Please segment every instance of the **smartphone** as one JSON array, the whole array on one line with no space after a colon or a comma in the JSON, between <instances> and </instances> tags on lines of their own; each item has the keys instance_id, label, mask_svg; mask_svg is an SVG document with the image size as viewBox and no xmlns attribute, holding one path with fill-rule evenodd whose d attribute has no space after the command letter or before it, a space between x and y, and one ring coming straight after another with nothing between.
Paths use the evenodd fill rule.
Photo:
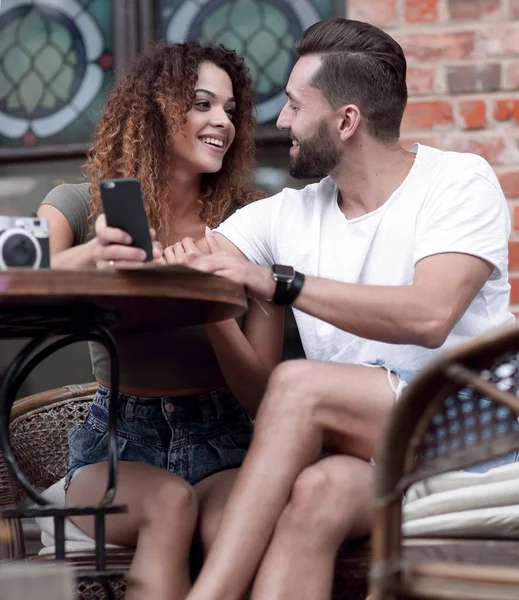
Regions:
<instances>
[{"instance_id":1,"label":"smartphone","mask_svg":"<svg viewBox=\"0 0 519 600\"><path fill-rule=\"evenodd\" d=\"M131 236L133 246L146 250L146 261L151 261L153 257L152 244L147 216L145 210L140 181L135 178L122 178L120 179L104 179L99 182L100 192L107 224L109 226L123 230Z\"/></svg>"}]
</instances>

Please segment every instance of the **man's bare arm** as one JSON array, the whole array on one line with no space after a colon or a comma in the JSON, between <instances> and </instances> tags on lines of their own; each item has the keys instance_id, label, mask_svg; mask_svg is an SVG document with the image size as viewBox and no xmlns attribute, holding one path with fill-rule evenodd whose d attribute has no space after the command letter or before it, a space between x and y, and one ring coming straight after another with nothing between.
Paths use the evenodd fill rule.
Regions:
<instances>
[{"instance_id":1,"label":"man's bare arm","mask_svg":"<svg viewBox=\"0 0 519 600\"><path fill-rule=\"evenodd\" d=\"M448 335L492 273L493 266L478 257L457 253L447 253L435 255L422 259L416 266L413 284L408 286L376 286L341 283L319 278L307 278L302 291L294 303L295 307L351 333L367 338L392 343L414 344L432 348L441 346Z\"/></svg>"},{"instance_id":2,"label":"man's bare arm","mask_svg":"<svg viewBox=\"0 0 519 600\"><path fill-rule=\"evenodd\" d=\"M472 255L457 253L436 254L423 259L416 265L414 280L410 286L379 286L344 283L322 278L307 277L301 292L292 306L300 310L358 336L390 343L410 344L433 348L441 346L452 329L492 273L493 266L486 261ZM272 299L274 291L274 284L269 267L261 267L227 252L220 252L207 256L200 257L193 261L192 267L224 276L247 286L249 293L259 298Z\"/></svg>"}]
</instances>

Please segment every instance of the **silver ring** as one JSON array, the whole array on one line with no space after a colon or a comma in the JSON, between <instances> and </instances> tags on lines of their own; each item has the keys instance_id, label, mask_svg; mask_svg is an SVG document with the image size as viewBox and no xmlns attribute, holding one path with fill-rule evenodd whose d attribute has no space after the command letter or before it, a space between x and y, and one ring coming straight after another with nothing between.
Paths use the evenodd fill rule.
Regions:
<instances>
[{"instance_id":1,"label":"silver ring","mask_svg":"<svg viewBox=\"0 0 519 600\"><path fill-rule=\"evenodd\" d=\"M111 261L108 261L108 265L111 267L112 267L116 264L115 263L113 260L109 260Z\"/></svg>"}]
</instances>

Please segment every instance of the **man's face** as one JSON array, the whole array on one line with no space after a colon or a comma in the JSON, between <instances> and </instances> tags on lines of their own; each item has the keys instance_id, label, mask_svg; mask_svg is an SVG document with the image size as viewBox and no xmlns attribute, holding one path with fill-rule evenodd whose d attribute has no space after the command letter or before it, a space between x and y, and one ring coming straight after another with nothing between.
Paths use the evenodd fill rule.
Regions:
<instances>
[{"instance_id":1,"label":"man's face","mask_svg":"<svg viewBox=\"0 0 519 600\"><path fill-rule=\"evenodd\" d=\"M290 161L289 170L291 175L296 178L316 178L328 175L337 165L341 157L341 151L335 143L330 132L328 121L334 112L320 91L310 85L312 77L321 64L321 58L313 55L300 58L294 67L286 88L288 99L279 116L277 123L278 128L288 130L293 143L290 153Z\"/></svg>"}]
</instances>

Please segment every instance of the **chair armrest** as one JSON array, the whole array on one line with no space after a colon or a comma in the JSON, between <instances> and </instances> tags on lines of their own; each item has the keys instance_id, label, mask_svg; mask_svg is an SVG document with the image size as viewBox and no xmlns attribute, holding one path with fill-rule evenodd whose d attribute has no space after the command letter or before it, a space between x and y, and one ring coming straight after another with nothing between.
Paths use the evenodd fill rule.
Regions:
<instances>
[{"instance_id":1,"label":"chair armrest","mask_svg":"<svg viewBox=\"0 0 519 600\"><path fill-rule=\"evenodd\" d=\"M56 402L93 395L96 391L98 387L98 382L89 382L91 383L78 384L65 386L36 394L21 399L14 402L11 413L11 420L12 420L36 409L45 407Z\"/></svg>"}]
</instances>

